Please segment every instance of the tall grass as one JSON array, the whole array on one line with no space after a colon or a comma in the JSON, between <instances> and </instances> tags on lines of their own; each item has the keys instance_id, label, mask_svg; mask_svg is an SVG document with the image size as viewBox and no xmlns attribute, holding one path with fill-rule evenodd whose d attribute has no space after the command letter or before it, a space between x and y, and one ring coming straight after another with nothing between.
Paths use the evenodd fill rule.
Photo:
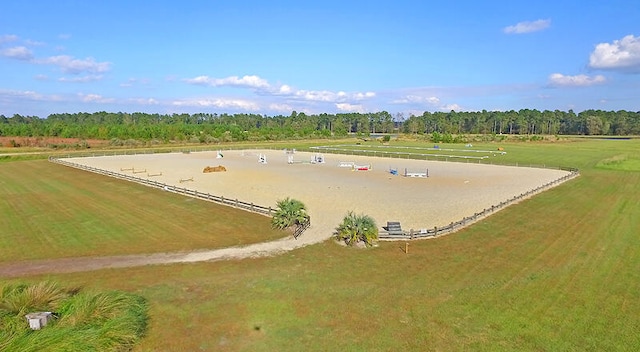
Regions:
<instances>
[{"instance_id":1,"label":"tall grass","mask_svg":"<svg viewBox=\"0 0 640 352\"><path fill-rule=\"evenodd\" d=\"M12 313L19 315L25 314L29 311L39 311L51 309L56 310L64 299L70 295L70 291L62 290L55 282L44 281L31 285L22 284L13 286L9 285L3 287L0 296L0 309Z\"/></svg>"},{"instance_id":2,"label":"tall grass","mask_svg":"<svg viewBox=\"0 0 640 352\"><path fill-rule=\"evenodd\" d=\"M0 351L129 351L144 334L147 328L147 301L140 296L118 291L112 291L95 293L83 292L78 289L64 289L51 282L42 282L29 285L23 284L3 286L0 307ZM54 311L54 320L40 330L31 331L24 314L35 311Z\"/></svg>"}]
</instances>

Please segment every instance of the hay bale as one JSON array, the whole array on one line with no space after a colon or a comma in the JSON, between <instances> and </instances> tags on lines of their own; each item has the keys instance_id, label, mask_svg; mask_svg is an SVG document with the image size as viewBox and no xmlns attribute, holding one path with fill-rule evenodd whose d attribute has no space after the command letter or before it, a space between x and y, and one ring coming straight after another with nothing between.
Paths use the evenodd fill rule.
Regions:
<instances>
[{"instance_id":1,"label":"hay bale","mask_svg":"<svg viewBox=\"0 0 640 352\"><path fill-rule=\"evenodd\" d=\"M212 167L208 166L203 169L203 173L220 172L225 172L227 171L225 167L221 165L220 165Z\"/></svg>"}]
</instances>

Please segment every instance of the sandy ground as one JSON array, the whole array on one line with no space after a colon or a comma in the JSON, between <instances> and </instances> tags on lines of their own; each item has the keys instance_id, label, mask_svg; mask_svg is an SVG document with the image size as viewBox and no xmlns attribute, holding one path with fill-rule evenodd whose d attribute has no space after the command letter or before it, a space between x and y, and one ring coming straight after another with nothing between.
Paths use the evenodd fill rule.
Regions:
<instances>
[{"instance_id":1,"label":"sandy ground","mask_svg":"<svg viewBox=\"0 0 640 352\"><path fill-rule=\"evenodd\" d=\"M77 262L73 265L60 265L56 272L62 272L152 264L214 260L272 255L329 239L348 211L373 216L381 230L387 221L399 221L405 230L416 230L444 226L567 175L567 171L519 167L497 166L473 163L443 162L325 154L323 163L310 163L314 153L298 152L294 154L295 163L289 165L287 156L283 150L262 150L240 151L222 151L224 158L216 158L217 152L177 153L75 158L64 160L94 167L153 180L170 185L189 188L201 192L275 208L276 202L287 197L297 199L306 204L311 218L311 227L297 239L289 238L271 242L201 252L118 257L86 260L84 264ZM391 175L389 168L397 169L402 174L406 168L409 172L428 172L429 177L416 178ZM37 273L36 269L31 270L22 264L23 269L0 267L0 275ZM342 162L352 162L358 165L371 165L370 171L355 171L347 167L338 167ZM203 173L205 166L225 166L227 172ZM267 164L258 163L258 154L266 155ZM130 168L142 172L133 174ZM193 181L179 182L192 177ZM33 263L33 268L37 268L39 263Z\"/></svg>"},{"instance_id":2,"label":"sandy ground","mask_svg":"<svg viewBox=\"0 0 640 352\"><path fill-rule=\"evenodd\" d=\"M330 154L324 155L324 163L309 163L314 154L299 152L294 154L294 164L288 164L288 158L284 151L261 150L257 151L223 151L224 158L216 158L216 152L178 153L66 159L73 162L150 179L170 185L189 188L202 192L264 206L275 206L277 201L289 197L297 199L306 204L312 220L312 226L303 236L321 241L329 237L348 211L371 215L381 227L388 221L400 221L404 229L420 229L446 225L566 175L567 171L517 167L494 166L472 163L441 162L339 155ZM409 172L428 172L429 178L394 176L388 172L391 167L402 173L406 167ZM358 165L372 165L372 171L354 171L350 168L337 166L343 162L352 162ZM225 166L227 172L203 173L205 166ZM266 155L267 164L258 163L258 154ZM130 171L120 171L129 168L146 172L134 174ZM179 182L193 177L193 181ZM147 176L161 173L161 176Z\"/></svg>"}]
</instances>

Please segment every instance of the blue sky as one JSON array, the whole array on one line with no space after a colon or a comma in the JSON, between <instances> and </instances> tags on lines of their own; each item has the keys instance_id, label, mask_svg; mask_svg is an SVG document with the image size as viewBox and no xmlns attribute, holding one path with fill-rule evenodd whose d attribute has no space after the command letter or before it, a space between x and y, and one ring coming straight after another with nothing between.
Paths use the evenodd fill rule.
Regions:
<instances>
[{"instance_id":1,"label":"blue sky","mask_svg":"<svg viewBox=\"0 0 640 352\"><path fill-rule=\"evenodd\" d=\"M458 111L539 109L580 111L590 109L640 111L640 8L635 1L556 0L552 1L336 1L217 1L25 0L0 3L0 115L18 114L45 117L52 113L110 111L162 113L254 113L270 115L288 115L292 112L325 113L386 111L407 116L428 111Z\"/></svg>"}]
</instances>

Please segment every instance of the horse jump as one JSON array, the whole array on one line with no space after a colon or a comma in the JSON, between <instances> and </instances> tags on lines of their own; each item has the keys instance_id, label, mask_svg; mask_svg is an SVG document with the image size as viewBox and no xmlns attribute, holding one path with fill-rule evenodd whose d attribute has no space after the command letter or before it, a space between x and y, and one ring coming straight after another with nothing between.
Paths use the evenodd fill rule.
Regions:
<instances>
[{"instance_id":1,"label":"horse jump","mask_svg":"<svg viewBox=\"0 0 640 352\"><path fill-rule=\"evenodd\" d=\"M408 171L405 167L405 171L403 175L403 176L408 177L418 177L422 178L429 177L429 172L427 168L425 172L408 172Z\"/></svg>"},{"instance_id":2,"label":"horse jump","mask_svg":"<svg viewBox=\"0 0 640 352\"><path fill-rule=\"evenodd\" d=\"M353 171L367 171L372 170L372 166L370 164L366 165L355 165L354 163L352 170Z\"/></svg>"}]
</instances>

